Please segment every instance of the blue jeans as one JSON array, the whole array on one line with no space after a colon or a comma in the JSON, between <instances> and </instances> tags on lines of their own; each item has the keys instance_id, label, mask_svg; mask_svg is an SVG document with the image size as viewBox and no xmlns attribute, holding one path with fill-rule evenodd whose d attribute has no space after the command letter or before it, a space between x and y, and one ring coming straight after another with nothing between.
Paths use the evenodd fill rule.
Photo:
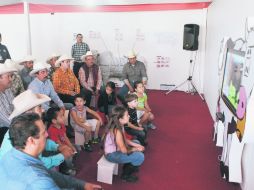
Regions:
<instances>
[{"instance_id":1,"label":"blue jeans","mask_svg":"<svg viewBox=\"0 0 254 190\"><path fill-rule=\"evenodd\" d=\"M106 155L105 156L107 160L114 163L118 163L122 164L126 163L130 163L134 166L139 166L143 163L144 159L144 154L141 152L134 152L130 154L123 153L119 151L115 151L117 152L109 153Z\"/></svg>"},{"instance_id":2,"label":"blue jeans","mask_svg":"<svg viewBox=\"0 0 254 190\"><path fill-rule=\"evenodd\" d=\"M122 102L127 94L128 94L129 90L128 86L125 84L119 89L119 91L117 95L118 99L119 98ZM134 83L132 82L130 82L131 86L134 87Z\"/></svg>"}]
</instances>

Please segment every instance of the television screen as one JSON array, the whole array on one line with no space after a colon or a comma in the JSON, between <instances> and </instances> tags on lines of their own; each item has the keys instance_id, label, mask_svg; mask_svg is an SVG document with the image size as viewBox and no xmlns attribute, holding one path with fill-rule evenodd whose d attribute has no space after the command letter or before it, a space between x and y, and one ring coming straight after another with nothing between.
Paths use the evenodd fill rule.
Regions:
<instances>
[{"instance_id":1,"label":"television screen","mask_svg":"<svg viewBox=\"0 0 254 190\"><path fill-rule=\"evenodd\" d=\"M225 61L224 70L224 74L222 88L221 94L222 98L228 107L233 113L235 115L236 115L236 111L239 99L239 92L241 84L243 72L243 68L245 59L245 53L241 51L233 49L227 49L226 57Z\"/></svg>"}]
</instances>

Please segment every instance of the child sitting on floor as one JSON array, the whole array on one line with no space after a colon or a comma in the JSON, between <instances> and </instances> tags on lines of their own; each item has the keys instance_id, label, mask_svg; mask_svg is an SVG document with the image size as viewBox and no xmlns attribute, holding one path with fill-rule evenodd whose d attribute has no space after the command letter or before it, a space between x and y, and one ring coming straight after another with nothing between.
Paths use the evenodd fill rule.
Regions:
<instances>
[{"instance_id":1,"label":"child sitting on floor","mask_svg":"<svg viewBox=\"0 0 254 190\"><path fill-rule=\"evenodd\" d=\"M145 142L146 136L146 129L144 128L142 123L138 123L139 118L137 116L137 112L136 108L138 104L137 98L138 100L138 98L136 94L132 93L133 94L127 94L125 98L125 101L128 107L129 121L127 126L125 126L125 130L129 135L136 136L138 141L144 146L148 144Z\"/></svg>"},{"instance_id":2,"label":"child sitting on floor","mask_svg":"<svg viewBox=\"0 0 254 190\"><path fill-rule=\"evenodd\" d=\"M116 100L115 89L115 83L111 81L107 82L105 90L102 91L98 99L98 105L99 111L104 113L107 118L108 121L109 119L109 115L111 114L112 110L113 107L117 104Z\"/></svg>"},{"instance_id":3,"label":"child sitting on floor","mask_svg":"<svg viewBox=\"0 0 254 190\"><path fill-rule=\"evenodd\" d=\"M85 151L92 152L91 143L95 144L99 142L99 137L98 135L100 127L103 123L101 118L98 113L97 113L91 109L85 106L84 107L85 101L85 100L83 96L79 94L80 95L76 95L74 99L75 105L71 110L71 113L70 122L75 131L75 132L83 134L85 138L85 142L84 147L82 147ZM97 118L98 119L87 119L87 113L89 113L93 116ZM93 140L91 135L92 131L94 131L94 135Z\"/></svg>"},{"instance_id":4,"label":"child sitting on floor","mask_svg":"<svg viewBox=\"0 0 254 190\"><path fill-rule=\"evenodd\" d=\"M154 120L154 116L150 107L148 103L148 98L146 92L145 94L145 89L143 83L140 81L136 81L134 84L135 93L138 97L138 105L136 109L137 109L137 113L138 117L140 117L144 115L143 120L147 120L147 127L152 129L156 129L156 126L151 122Z\"/></svg>"},{"instance_id":5,"label":"child sitting on floor","mask_svg":"<svg viewBox=\"0 0 254 190\"><path fill-rule=\"evenodd\" d=\"M72 152L73 156L77 152L76 148L73 146L66 134L66 129L64 123L64 116L60 108L56 107L57 108L51 108L47 111L48 127L49 125L48 132L49 138L54 141L58 144L61 145L65 145L69 147ZM62 163L61 163L59 168L60 172L65 174L74 176L76 173L76 171L72 162L73 158L74 157L72 157L65 159L66 160Z\"/></svg>"}]
</instances>

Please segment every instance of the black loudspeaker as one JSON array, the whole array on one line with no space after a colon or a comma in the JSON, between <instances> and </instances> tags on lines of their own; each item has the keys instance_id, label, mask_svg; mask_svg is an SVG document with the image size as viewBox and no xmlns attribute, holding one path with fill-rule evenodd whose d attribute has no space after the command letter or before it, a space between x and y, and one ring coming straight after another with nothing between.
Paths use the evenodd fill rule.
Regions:
<instances>
[{"instance_id":1,"label":"black loudspeaker","mask_svg":"<svg viewBox=\"0 0 254 190\"><path fill-rule=\"evenodd\" d=\"M184 27L183 45L183 49L193 51L198 50L198 43L199 29L199 25L195 24L185 24Z\"/></svg>"}]
</instances>

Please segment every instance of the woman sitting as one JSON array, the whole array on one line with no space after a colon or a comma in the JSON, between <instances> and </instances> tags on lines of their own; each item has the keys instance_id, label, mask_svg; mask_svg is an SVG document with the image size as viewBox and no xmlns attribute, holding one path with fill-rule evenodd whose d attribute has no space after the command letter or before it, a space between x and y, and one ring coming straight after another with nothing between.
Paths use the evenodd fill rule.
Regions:
<instances>
[{"instance_id":1,"label":"woman sitting","mask_svg":"<svg viewBox=\"0 0 254 190\"><path fill-rule=\"evenodd\" d=\"M143 146L130 140L126 139L124 129L124 125L128 124L129 118L128 112L126 108L122 106L117 106L113 108L112 113L108 126L108 130L105 135L104 150L105 156L108 161L116 163L123 163L123 172L120 178L128 182L135 182L139 179L137 177L132 175L144 161L144 153L143 155L144 148Z\"/></svg>"}]
</instances>

